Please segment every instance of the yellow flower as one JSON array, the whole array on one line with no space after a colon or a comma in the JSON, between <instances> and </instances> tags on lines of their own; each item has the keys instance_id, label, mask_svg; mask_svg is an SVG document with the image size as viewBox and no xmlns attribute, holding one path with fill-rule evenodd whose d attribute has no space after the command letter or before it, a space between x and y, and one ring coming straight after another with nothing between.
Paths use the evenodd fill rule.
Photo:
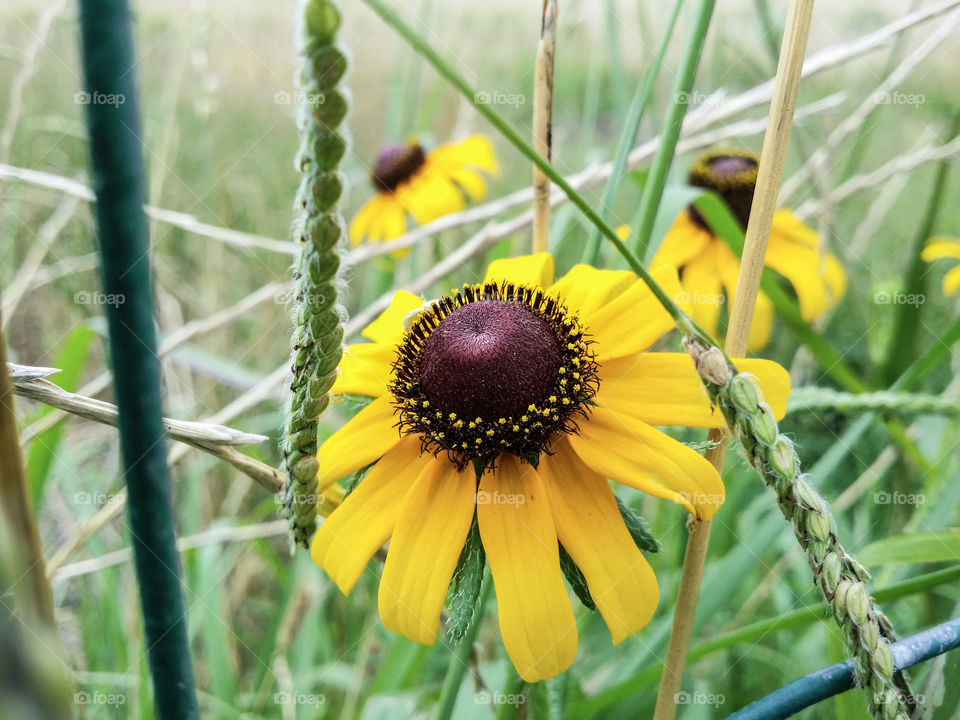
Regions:
<instances>
[{"instance_id":1,"label":"yellow flower","mask_svg":"<svg viewBox=\"0 0 960 720\"><path fill-rule=\"evenodd\" d=\"M693 318L711 334L716 334L721 305L732 304L739 271L739 260L722 239L714 235L693 206L679 214L655 255L651 266L666 265L681 271L681 285L689 298ZM818 235L786 209L779 209L774 215L765 258L766 266L783 276L793 285L803 319L810 321L822 315L841 299L846 290L846 273L836 257L823 251ZM690 184L711 189L721 195L744 229L748 220L756 179L758 160L751 154L737 151L710 152L698 158L691 171ZM762 349L769 340L773 319L773 305L762 290L758 295L748 345L751 350Z\"/></svg>"},{"instance_id":2,"label":"yellow flower","mask_svg":"<svg viewBox=\"0 0 960 720\"><path fill-rule=\"evenodd\" d=\"M379 589L379 612L386 628L429 646L436 640L444 597L475 514L495 587L502 641L520 676L530 683L565 671L576 654L577 630L559 562L559 542L579 567L616 644L648 623L659 601L656 578L627 531L607 479L680 504L700 519L711 517L723 502L724 487L715 469L698 452L655 429L653 425L721 426L724 419L711 407L686 354L643 352L674 325L647 287L631 273L577 266L555 283L552 257L546 253L492 262L483 284L467 286L428 305L409 292L397 292L390 307L363 332L370 341L348 348L334 391L373 397L372 401L319 448L319 490L373 463L365 478L321 526L312 542L312 556L345 594L351 590L376 550L391 539ZM778 417L784 414L790 379L780 366L765 360L741 360L741 369L754 373ZM654 276L672 296L681 293L675 270L662 267Z\"/></svg>"},{"instance_id":3,"label":"yellow flower","mask_svg":"<svg viewBox=\"0 0 960 720\"><path fill-rule=\"evenodd\" d=\"M475 201L481 200L486 194L486 182L478 170L494 174L499 170L491 143L483 136L473 135L460 142L440 146L428 153L417 143L387 146L378 156L371 180L378 193L361 208L351 223L349 231L351 244L357 245L365 238L371 241L380 241L398 238L404 234L408 213L421 225L445 215L465 208L465 194Z\"/></svg>"},{"instance_id":4,"label":"yellow flower","mask_svg":"<svg viewBox=\"0 0 960 720\"><path fill-rule=\"evenodd\" d=\"M960 240L944 237L932 238L921 254L921 258L928 263L937 260L947 258L960 259ZM960 264L947 272L942 281L942 287L944 294L949 295L955 294L960 287Z\"/></svg>"}]
</instances>

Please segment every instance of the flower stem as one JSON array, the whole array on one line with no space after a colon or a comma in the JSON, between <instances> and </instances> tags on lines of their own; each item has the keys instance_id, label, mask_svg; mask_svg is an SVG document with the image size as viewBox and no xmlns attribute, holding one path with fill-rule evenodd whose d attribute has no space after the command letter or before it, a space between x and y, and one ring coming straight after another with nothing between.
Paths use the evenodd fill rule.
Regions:
<instances>
[{"instance_id":1,"label":"flower stem","mask_svg":"<svg viewBox=\"0 0 960 720\"><path fill-rule=\"evenodd\" d=\"M486 575L482 582L473 621L469 626L463 637L455 648L447 669L436 710L433 716L433 720L449 720L452 716L456 700L463 677L468 667L469 660L477 633L482 622L485 607L493 584L491 576Z\"/></svg>"},{"instance_id":2,"label":"flower stem","mask_svg":"<svg viewBox=\"0 0 960 720\"><path fill-rule=\"evenodd\" d=\"M555 54L557 29L557 0L544 0L541 33L537 49L534 73L533 108L533 145L537 152L547 160L551 160ZM550 180L535 163L533 170L534 210L532 229L534 253L547 252L549 247L550 194Z\"/></svg>"},{"instance_id":3,"label":"flower stem","mask_svg":"<svg viewBox=\"0 0 960 720\"><path fill-rule=\"evenodd\" d=\"M656 217L679 138L687 108L690 103L691 92L716 0L701 0L694 24L688 37L682 63L675 80L671 103L642 194L638 214L640 218L635 232L631 234L627 244L639 257L643 257L649 244Z\"/></svg>"},{"instance_id":4,"label":"flower stem","mask_svg":"<svg viewBox=\"0 0 960 720\"><path fill-rule=\"evenodd\" d=\"M142 135L139 115L130 8L126 0L81 0L79 18L85 90L89 97L107 98L107 102L91 102L86 107L92 174L95 181L99 255L104 293L119 302L106 304L106 313L124 479L127 487L129 524L156 715L161 720L192 720L199 717L180 572L180 557L175 544L175 522L161 408L161 377L154 317L147 219L143 211L145 196Z\"/></svg>"},{"instance_id":5,"label":"flower stem","mask_svg":"<svg viewBox=\"0 0 960 720\"><path fill-rule=\"evenodd\" d=\"M790 5L758 172L758 179L749 218L725 347L727 356L740 357L745 353L764 264L765 253L787 150L813 8L813 0L794 0ZM672 629L653 720L673 720L677 710L675 698L680 689L692 632L703 569L709 543L711 524L692 518ZM711 431L709 438L720 443L706 455L718 472L722 474L728 436L722 431Z\"/></svg>"}]
</instances>

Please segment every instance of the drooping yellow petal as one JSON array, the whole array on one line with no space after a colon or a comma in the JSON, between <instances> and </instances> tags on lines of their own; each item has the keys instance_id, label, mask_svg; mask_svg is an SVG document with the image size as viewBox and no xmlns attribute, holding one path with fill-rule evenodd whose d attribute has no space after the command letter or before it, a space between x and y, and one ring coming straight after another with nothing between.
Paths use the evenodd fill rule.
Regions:
<instances>
[{"instance_id":1,"label":"drooping yellow petal","mask_svg":"<svg viewBox=\"0 0 960 720\"><path fill-rule=\"evenodd\" d=\"M560 542L583 573L594 601L610 631L615 645L647 624L654 614L659 596L656 576L636 546L627 530L607 481L589 469L574 453L568 451L550 455L542 455L537 469L547 493Z\"/></svg>"},{"instance_id":2,"label":"drooping yellow petal","mask_svg":"<svg viewBox=\"0 0 960 720\"><path fill-rule=\"evenodd\" d=\"M725 300L721 290L721 280L717 263L717 249L722 243L718 241L708 246L704 252L689 261L682 270L681 282L690 304L689 313L694 320L713 336L717 334L719 312Z\"/></svg>"},{"instance_id":3,"label":"drooping yellow petal","mask_svg":"<svg viewBox=\"0 0 960 720\"><path fill-rule=\"evenodd\" d=\"M479 529L496 590L500 631L504 645L519 675L527 682L534 682L555 676L569 667L576 655L577 629L560 568L557 535L546 492L540 479L532 467L520 464L514 456L504 453L498 461L496 471L485 473L480 482L477 510Z\"/></svg>"},{"instance_id":4,"label":"drooping yellow petal","mask_svg":"<svg viewBox=\"0 0 960 720\"><path fill-rule=\"evenodd\" d=\"M349 234L351 245L357 246L366 234L376 225L382 222L382 219L394 210L395 201L388 193L378 193L368 200L360 209L350 223Z\"/></svg>"},{"instance_id":5,"label":"drooping yellow petal","mask_svg":"<svg viewBox=\"0 0 960 720\"><path fill-rule=\"evenodd\" d=\"M578 313L582 318L592 316L605 304L626 290L638 280L632 271L621 271L601 270L585 264L578 264L550 287L548 292L559 299L570 312Z\"/></svg>"},{"instance_id":6,"label":"drooping yellow petal","mask_svg":"<svg viewBox=\"0 0 960 720\"><path fill-rule=\"evenodd\" d=\"M947 272L942 281L942 287L944 294L951 295L957 292L960 287L960 265Z\"/></svg>"},{"instance_id":7,"label":"drooping yellow petal","mask_svg":"<svg viewBox=\"0 0 960 720\"><path fill-rule=\"evenodd\" d=\"M390 381L392 364L396 355L396 345L375 342L351 345L346 348L339 366L339 373L333 387L333 392L337 394L353 394L378 397L388 392L387 387Z\"/></svg>"},{"instance_id":8,"label":"drooping yellow petal","mask_svg":"<svg viewBox=\"0 0 960 720\"><path fill-rule=\"evenodd\" d=\"M432 645L435 641L444 599L473 518L476 494L476 485L473 467L458 473L456 466L441 455L431 461L406 494L394 530L379 588L378 602L381 619L386 628L421 644Z\"/></svg>"},{"instance_id":9,"label":"drooping yellow petal","mask_svg":"<svg viewBox=\"0 0 960 720\"><path fill-rule=\"evenodd\" d=\"M797 296L802 317L808 321L820 316L827 310L828 304L827 287L820 271L820 257L815 250L786 242L782 238L771 236L766 255L765 264L788 280L792 285Z\"/></svg>"},{"instance_id":10,"label":"drooping yellow petal","mask_svg":"<svg viewBox=\"0 0 960 720\"><path fill-rule=\"evenodd\" d=\"M472 135L459 142L439 146L429 153L427 160L429 164L446 168L469 167L485 171L491 174L499 174L499 168L491 142L483 135Z\"/></svg>"},{"instance_id":11,"label":"drooping yellow petal","mask_svg":"<svg viewBox=\"0 0 960 720\"><path fill-rule=\"evenodd\" d=\"M406 225L406 208L395 195L383 193L377 196L380 198L379 213L373 220L367 230L366 236L368 241L377 242L391 240L400 237L405 233Z\"/></svg>"},{"instance_id":12,"label":"drooping yellow petal","mask_svg":"<svg viewBox=\"0 0 960 720\"><path fill-rule=\"evenodd\" d=\"M403 320L409 312L422 306L424 301L414 294L404 290L397 290L393 297L390 306L362 331L362 335L373 341L388 344L397 344L403 335Z\"/></svg>"},{"instance_id":13,"label":"drooping yellow petal","mask_svg":"<svg viewBox=\"0 0 960 720\"><path fill-rule=\"evenodd\" d=\"M495 260L489 264L484 281L485 283L492 282L499 283L505 281L518 285L535 286L545 288L549 286L553 279L554 271L554 261L552 255L548 253L535 254Z\"/></svg>"},{"instance_id":14,"label":"drooping yellow petal","mask_svg":"<svg viewBox=\"0 0 960 720\"><path fill-rule=\"evenodd\" d=\"M816 232L809 227L789 210L784 208L776 210L772 220L770 238L776 236L781 237L790 242L814 249L819 247L819 237Z\"/></svg>"},{"instance_id":15,"label":"drooping yellow petal","mask_svg":"<svg viewBox=\"0 0 960 720\"><path fill-rule=\"evenodd\" d=\"M486 182L480 174L468 168L454 168L448 173L448 177L460 187L474 201L480 201L486 196Z\"/></svg>"},{"instance_id":16,"label":"drooping yellow petal","mask_svg":"<svg viewBox=\"0 0 960 720\"><path fill-rule=\"evenodd\" d=\"M607 359L637 353L646 349L673 327L673 320L643 281L637 279L632 285L613 296L601 307L595 311L581 312L581 320L587 332L595 341L593 348L599 360ZM663 266L650 272L653 278L667 294L682 305L686 305L676 272L672 267Z\"/></svg>"},{"instance_id":17,"label":"drooping yellow petal","mask_svg":"<svg viewBox=\"0 0 960 720\"><path fill-rule=\"evenodd\" d=\"M722 413L717 409L711 408L709 400L689 356L685 353L644 353L637 356L630 356L602 362L599 372L600 382L595 400L598 405L653 425L722 428L725 424ZM762 392L778 420L785 415L790 388L789 374L775 362L759 359L736 359L734 363L740 371L753 374L757 379Z\"/></svg>"},{"instance_id":18,"label":"drooping yellow petal","mask_svg":"<svg viewBox=\"0 0 960 720\"><path fill-rule=\"evenodd\" d=\"M420 455L420 438L409 436L402 440L373 466L360 483L320 526L311 544L311 555L315 563L321 566L344 594L350 592L374 554L391 535L402 505L402 499L419 473L430 463L436 462L431 454Z\"/></svg>"},{"instance_id":19,"label":"drooping yellow petal","mask_svg":"<svg viewBox=\"0 0 960 720\"><path fill-rule=\"evenodd\" d=\"M759 351L767 345L772 331L774 315L774 310L772 302L764 292L759 291L757 297L747 345L748 350L752 352Z\"/></svg>"},{"instance_id":20,"label":"drooping yellow petal","mask_svg":"<svg viewBox=\"0 0 960 720\"><path fill-rule=\"evenodd\" d=\"M670 229L664 237L651 263L652 268L663 264L670 265L678 270L694 259L702 255L716 239L709 231L694 223L685 208L677 217Z\"/></svg>"},{"instance_id":21,"label":"drooping yellow petal","mask_svg":"<svg viewBox=\"0 0 960 720\"><path fill-rule=\"evenodd\" d=\"M707 519L713 515L723 502L725 489L718 473L706 459L694 450L645 423L623 414L599 406L593 408L588 419L579 421L579 433L569 435L560 443L567 442L587 466L602 476L652 495L681 504L700 519Z\"/></svg>"},{"instance_id":22,"label":"drooping yellow petal","mask_svg":"<svg viewBox=\"0 0 960 720\"><path fill-rule=\"evenodd\" d=\"M949 258L960 259L960 240L942 237L933 238L921 252L921 258L925 261L929 262L945 258Z\"/></svg>"},{"instance_id":23,"label":"drooping yellow petal","mask_svg":"<svg viewBox=\"0 0 960 720\"><path fill-rule=\"evenodd\" d=\"M425 224L445 215L463 210L465 206L464 194L443 174L434 169L422 168L411 180L398 186L395 192L398 200L419 224Z\"/></svg>"},{"instance_id":24,"label":"drooping yellow petal","mask_svg":"<svg viewBox=\"0 0 960 720\"><path fill-rule=\"evenodd\" d=\"M376 398L322 444L318 452L318 484L321 492L332 483L378 460L400 441L391 395L387 394Z\"/></svg>"}]
</instances>

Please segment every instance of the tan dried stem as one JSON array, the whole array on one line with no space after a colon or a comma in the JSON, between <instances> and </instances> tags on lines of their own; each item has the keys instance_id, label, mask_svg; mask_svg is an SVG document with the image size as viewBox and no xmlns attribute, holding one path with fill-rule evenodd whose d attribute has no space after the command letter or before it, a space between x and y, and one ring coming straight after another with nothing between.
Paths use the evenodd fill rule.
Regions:
<instances>
[{"instance_id":1,"label":"tan dried stem","mask_svg":"<svg viewBox=\"0 0 960 720\"><path fill-rule=\"evenodd\" d=\"M758 172L758 178L747 228L736 290L731 309L725 351L729 357L741 357L745 352L764 263L765 253L784 165L802 71L814 4L812 0L793 0L787 18ZM691 519L689 534L672 628L653 720L674 720L677 710L676 697L680 690L694 624L697 603L710 536L711 522ZM705 454L710 463L722 474L729 434L722 430L711 430L709 440L719 443Z\"/></svg>"},{"instance_id":2,"label":"tan dried stem","mask_svg":"<svg viewBox=\"0 0 960 720\"><path fill-rule=\"evenodd\" d=\"M541 31L537 49L534 72L533 109L533 145L535 150L547 160L551 160L555 54L557 31L557 0L544 0ZM546 252L549 246L550 192L551 186L549 180L539 167L533 166L533 253Z\"/></svg>"}]
</instances>

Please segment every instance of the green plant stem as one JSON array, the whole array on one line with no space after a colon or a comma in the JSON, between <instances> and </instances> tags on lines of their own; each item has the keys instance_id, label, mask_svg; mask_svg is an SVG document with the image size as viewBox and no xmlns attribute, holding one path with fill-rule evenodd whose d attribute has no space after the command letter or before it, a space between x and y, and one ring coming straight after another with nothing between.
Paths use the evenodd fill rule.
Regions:
<instances>
[{"instance_id":1,"label":"green plant stem","mask_svg":"<svg viewBox=\"0 0 960 720\"><path fill-rule=\"evenodd\" d=\"M507 679L503 687L502 695L505 699L518 696L523 690L525 683L516 672L508 660L507 667ZM504 702L497 705L496 712L494 720L513 720L517 715L520 705L519 703Z\"/></svg>"},{"instance_id":2,"label":"green plant stem","mask_svg":"<svg viewBox=\"0 0 960 720\"><path fill-rule=\"evenodd\" d=\"M118 411L121 454L128 494L129 523L149 663L158 718L162 720L191 720L198 717L174 524L164 428L162 423L160 372L152 300L147 222L144 213L145 189L130 10L126 0L81 0L79 19L86 92L93 98L114 99L118 102L92 102L86 105L104 295L118 300L106 306L110 353Z\"/></svg>"},{"instance_id":3,"label":"green plant stem","mask_svg":"<svg viewBox=\"0 0 960 720\"><path fill-rule=\"evenodd\" d=\"M620 239L612 228L600 217L587 200L580 195L527 141L488 104L477 103L475 90L425 41L380 0L362 0L389 26L430 62L434 69L452 85L522 154L542 170L545 175L565 193L570 200L601 232L621 254L629 266L647 285L673 319L682 334L694 336L705 345L719 347L718 342L683 312L655 281L639 259ZM713 4L712 0L704 0L704 4Z\"/></svg>"},{"instance_id":4,"label":"green plant stem","mask_svg":"<svg viewBox=\"0 0 960 720\"><path fill-rule=\"evenodd\" d=\"M639 257L643 257L648 246L658 210L681 131L696 73L715 4L715 0L701 0L686 45L681 66L677 74L670 105L658 145L640 201L639 218L636 230L632 232L627 244Z\"/></svg>"},{"instance_id":5,"label":"green plant stem","mask_svg":"<svg viewBox=\"0 0 960 720\"><path fill-rule=\"evenodd\" d=\"M649 103L654 87L680 11L684 0L676 0L673 10L663 34L654 60L632 100L624 127L619 140L613 166L600 200L599 214L605 221L609 220L617 189L625 168L629 153L635 142L643 116ZM601 234L598 228L593 227L587 240L583 257L583 262L590 265L596 265L601 245Z\"/></svg>"},{"instance_id":6,"label":"green plant stem","mask_svg":"<svg viewBox=\"0 0 960 720\"><path fill-rule=\"evenodd\" d=\"M479 628L482 623L485 607L488 600L493 583L492 578L487 574L483 580L474 617L463 637L455 648L448 666L433 720L450 720L452 714L463 677L467 669L474 642Z\"/></svg>"}]
</instances>

